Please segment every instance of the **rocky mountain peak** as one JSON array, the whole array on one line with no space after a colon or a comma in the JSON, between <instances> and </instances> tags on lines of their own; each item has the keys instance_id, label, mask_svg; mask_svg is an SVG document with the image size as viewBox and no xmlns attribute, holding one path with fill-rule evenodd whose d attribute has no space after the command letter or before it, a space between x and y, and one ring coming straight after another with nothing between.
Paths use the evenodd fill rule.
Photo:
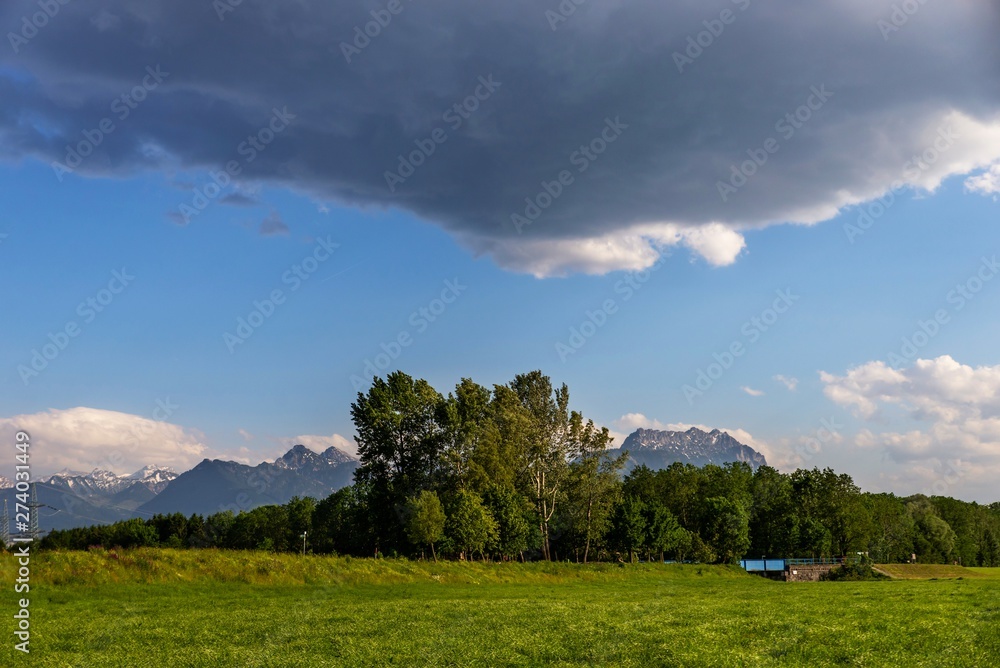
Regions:
<instances>
[{"instance_id":1,"label":"rocky mountain peak","mask_svg":"<svg viewBox=\"0 0 1000 668\"><path fill-rule=\"evenodd\" d=\"M709 433L696 427L691 427L686 432L649 429L638 429L627 437L617 452L626 451L630 452L630 467L643 464L655 469L664 468L675 462L688 463L698 466L709 464L721 465L730 462L744 462L755 468L766 465L766 461L763 455L738 441L726 432L713 428Z\"/></svg>"}]
</instances>

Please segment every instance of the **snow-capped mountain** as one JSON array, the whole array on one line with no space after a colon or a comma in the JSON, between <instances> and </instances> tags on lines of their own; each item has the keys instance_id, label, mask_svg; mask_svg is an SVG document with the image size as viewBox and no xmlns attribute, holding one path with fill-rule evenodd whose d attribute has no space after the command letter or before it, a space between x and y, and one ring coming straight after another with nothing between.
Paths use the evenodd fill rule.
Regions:
<instances>
[{"instance_id":1,"label":"snow-capped mountain","mask_svg":"<svg viewBox=\"0 0 1000 668\"><path fill-rule=\"evenodd\" d=\"M151 493L150 498L161 491L178 474L171 469L149 465L129 475L118 475L113 472L96 468L89 473L65 470L49 476L38 478L39 482L96 502L100 505L100 500L109 500L114 496L126 491L137 485Z\"/></svg>"},{"instance_id":2,"label":"snow-capped mountain","mask_svg":"<svg viewBox=\"0 0 1000 668\"><path fill-rule=\"evenodd\" d=\"M709 433L693 427L686 431L663 431L647 429L638 429L627 437L615 454L624 451L629 451L629 468L643 464L653 469L664 468L675 462L689 463L699 467L708 464L721 465L728 462L745 462L755 469L768 464L763 455L738 441L727 433L715 429Z\"/></svg>"},{"instance_id":3,"label":"snow-capped mountain","mask_svg":"<svg viewBox=\"0 0 1000 668\"><path fill-rule=\"evenodd\" d=\"M310 496L318 500L351 483L358 459L332 446L320 454L302 445L296 445L273 462L265 461L255 466L229 461L205 459L191 470L179 474L169 468L149 465L125 476L101 469L86 472L65 470L35 480L38 500L47 507L38 519L43 531L112 522L133 517L149 517L157 513L211 514L224 509L243 510L270 503L284 503L294 496ZM0 475L0 500L7 500L11 508L16 499L13 482Z\"/></svg>"},{"instance_id":4,"label":"snow-capped mountain","mask_svg":"<svg viewBox=\"0 0 1000 668\"><path fill-rule=\"evenodd\" d=\"M128 476L128 479L139 482L155 493L158 493L164 489L168 483L179 475L172 469L168 467L161 467L153 465L148 465Z\"/></svg>"}]
</instances>

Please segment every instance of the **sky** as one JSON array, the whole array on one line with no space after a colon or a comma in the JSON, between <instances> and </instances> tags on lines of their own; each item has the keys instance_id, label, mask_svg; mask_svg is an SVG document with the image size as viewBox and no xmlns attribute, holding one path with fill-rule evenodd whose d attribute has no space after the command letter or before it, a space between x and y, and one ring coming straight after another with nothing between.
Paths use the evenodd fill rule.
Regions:
<instances>
[{"instance_id":1,"label":"sky","mask_svg":"<svg viewBox=\"0 0 1000 668\"><path fill-rule=\"evenodd\" d=\"M185 470L207 456L254 463L277 456L294 443L354 451L350 404L375 376L401 369L447 393L465 376L489 387L536 368L570 387L572 406L613 431L619 444L634 428L721 428L758 449L780 470L819 466L850 474L865 490L936 494L986 502L1000 500L1000 202L1000 9L993 3L819 2L731 0L665 3L630 0L573 3L345 2L10 1L0 11L0 292L0 439L11 444L20 428L32 434L33 474L100 468L125 474L151 463Z\"/></svg>"}]
</instances>

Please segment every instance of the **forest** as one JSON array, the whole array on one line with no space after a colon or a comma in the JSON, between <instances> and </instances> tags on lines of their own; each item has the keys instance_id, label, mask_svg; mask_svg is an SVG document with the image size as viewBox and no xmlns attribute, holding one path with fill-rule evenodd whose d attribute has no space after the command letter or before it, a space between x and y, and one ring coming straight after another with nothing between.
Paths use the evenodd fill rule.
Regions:
<instances>
[{"instance_id":1,"label":"forest","mask_svg":"<svg viewBox=\"0 0 1000 668\"><path fill-rule=\"evenodd\" d=\"M862 492L849 476L829 469L801 469L785 474L765 465L755 470L743 463L698 467L679 463L657 471L640 466L625 473L628 455L610 456L611 434L569 407L569 390L536 370L490 389L465 378L445 397L425 381L397 371L379 379L351 405L360 462L353 483L321 500L297 497L282 505L261 506L245 512L224 511L209 516L172 514L52 532L42 540L42 549L152 546L297 551L305 549L311 553L436 559L613 561L662 560L733 564L743 557L832 557L866 553L876 563L922 562L1000 567L1000 502L984 505L946 497Z\"/></svg>"}]
</instances>

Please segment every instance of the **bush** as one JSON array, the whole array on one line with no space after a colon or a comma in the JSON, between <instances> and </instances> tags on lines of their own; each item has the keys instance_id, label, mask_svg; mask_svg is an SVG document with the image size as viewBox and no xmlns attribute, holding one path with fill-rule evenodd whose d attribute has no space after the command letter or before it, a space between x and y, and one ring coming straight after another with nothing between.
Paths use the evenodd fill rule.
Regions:
<instances>
[{"instance_id":1,"label":"bush","mask_svg":"<svg viewBox=\"0 0 1000 668\"><path fill-rule=\"evenodd\" d=\"M887 577L873 570L873 562L868 556L862 556L859 561L846 563L833 569L821 577L822 580L829 581L854 581L877 580L885 579Z\"/></svg>"}]
</instances>

